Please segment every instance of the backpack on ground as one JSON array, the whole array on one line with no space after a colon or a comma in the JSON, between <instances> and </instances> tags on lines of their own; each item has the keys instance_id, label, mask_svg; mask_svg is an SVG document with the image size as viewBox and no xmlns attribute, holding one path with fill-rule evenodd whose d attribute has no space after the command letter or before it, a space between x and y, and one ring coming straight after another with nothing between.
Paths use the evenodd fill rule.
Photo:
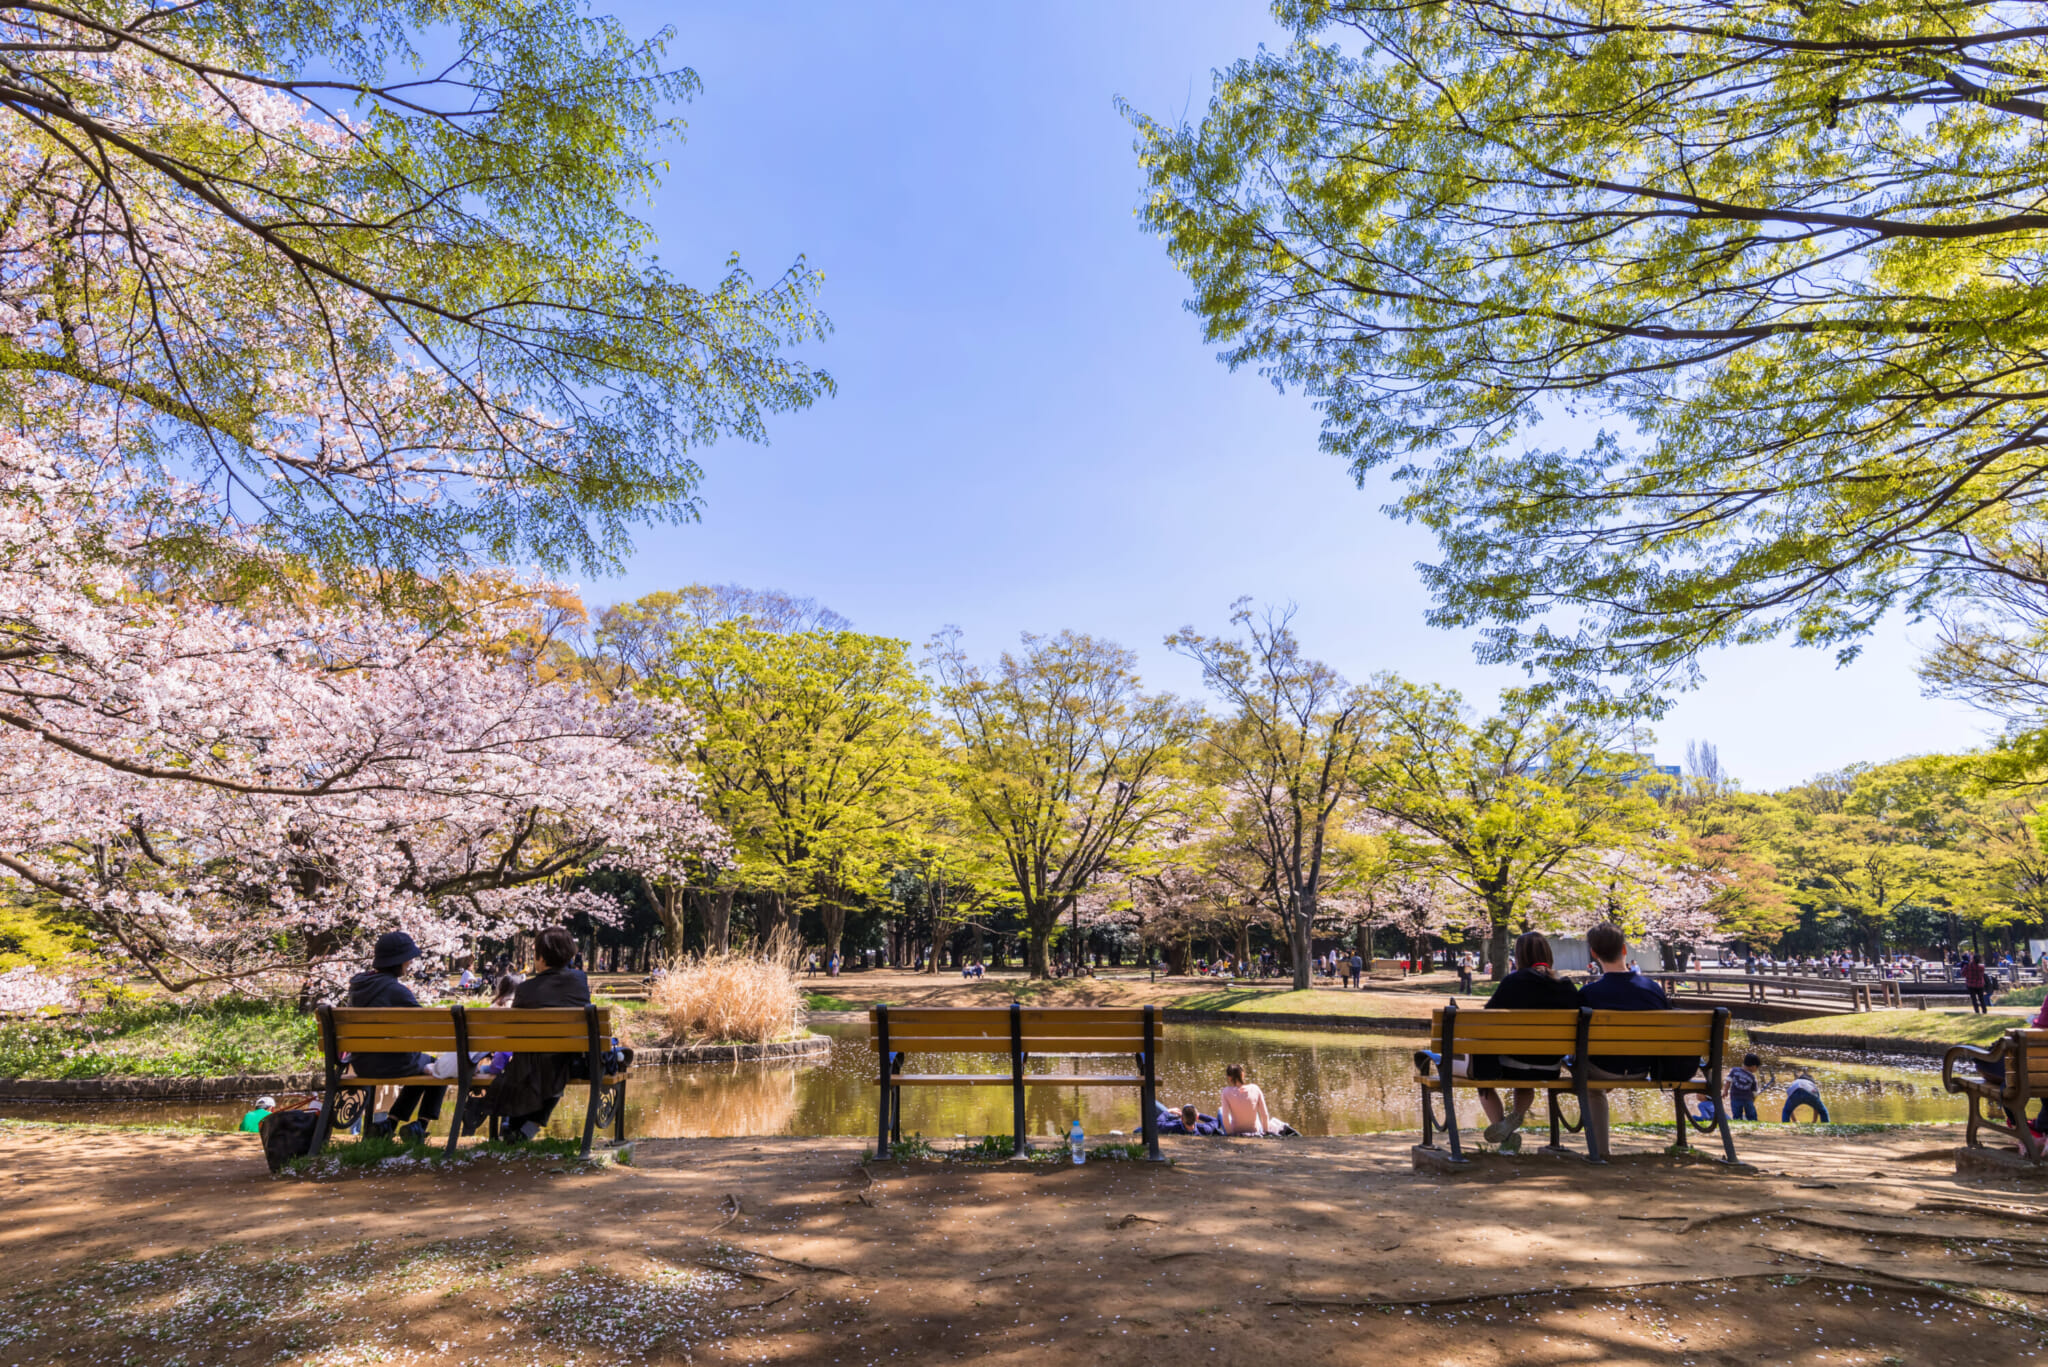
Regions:
<instances>
[{"instance_id":1,"label":"backpack on ground","mask_svg":"<svg viewBox=\"0 0 2048 1367\"><path fill-rule=\"evenodd\" d=\"M261 1120L258 1131L268 1169L274 1175L280 1173L289 1160L311 1154L314 1136L321 1114L312 1110L290 1110L273 1113Z\"/></svg>"}]
</instances>

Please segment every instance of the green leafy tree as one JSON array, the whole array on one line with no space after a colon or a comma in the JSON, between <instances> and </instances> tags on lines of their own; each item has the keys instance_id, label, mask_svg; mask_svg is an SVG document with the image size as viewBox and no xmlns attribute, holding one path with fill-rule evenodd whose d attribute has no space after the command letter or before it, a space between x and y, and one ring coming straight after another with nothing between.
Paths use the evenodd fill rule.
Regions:
<instances>
[{"instance_id":1,"label":"green leafy tree","mask_svg":"<svg viewBox=\"0 0 2048 1367\"><path fill-rule=\"evenodd\" d=\"M1233 605L1231 620L1241 637L1204 637L1189 626L1167 638L1167 646L1200 664L1205 683L1227 710L1205 732L1198 754L1210 777L1229 791L1235 847L1252 856L1264 897L1288 939L1294 987L1303 991L1311 985L1311 938L1326 877L1326 855L1340 809L1353 797L1376 738L1377 711L1369 689L1348 683L1331 666L1305 656L1291 625L1293 610L1255 612L1246 598Z\"/></svg>"},{"instance_id":2,"label":"green leafy tree","mask_svg":"<svg viewBox=\"0 0 2048 1367\"><path fill-rule=\"evenodd\" d=\"M784 915L815 907L824 927L827 953L838 954L850 907L884 889L893 853L921 830L939 793L939 755L929 730L928 688L909 661L907 642L850 632L783 632L758 627L745 617L687 631L672 642L663 671L643 680L643 691L685 704L701 729L687 743L689 763L704 781L709 806L731 835L738 852L737 880L771 895Z\"/></svg>"},{"instance_id":3,"label":"green leafy tree","mask_svg":"<svg viewBox=\"0 0 2048 1367\"><path fill-rule=\"evenodd\" d=\"M1504 975L1509 936L1578 896L1585 886L1585 861L1601 852L1651 845L1662 817L1656 803L1636 787L1641 761L1607 748L1584 722L1544 711L1525 694L1508 693L1501 713L1473 722L1457 692L1390 679L1380 688L1386 738L1363 778L1363 804L1392 823L1393 855L1419 877L1443 877L1482 906L1490 933L1488 960L1495 978Z\"/></svg>"},{"instance_id":4,"label":"green leafy tree","mask_svg":"<svg viewBox=\"0 0 2048 1367\"><path fill-rule=\"evenodd\" d=\"M666 32L643 38L569 0L322 0L165 5L134 0L62 0L0 10L1 239L8 244L0 323L0 409L56 447L124 411L122 454L136 474L195 478L210 496L203 513L167 530L210 545L220 524L259 524L271 542L341 577L420 570L481 557L602 568L616 564L631 523L694 516L695 448L721 436L759 439L766 415L811 403L831 382L783 353L788 343L820 334L813 274L800 262L764 288L732 261L708 288L676 280L650 254L652 232L634 211L654 190L697 75L666 60ZM167 534L165 550L204 557Z\"/></svg>"},{"instance_id":5,"label":"green leafy tree","mask_svg":"<svg viewBox=\"0 0 2048 1367\"><path fill-rule=\"evenodd\" d=\"M1020 653L1005 652L992 670L969 661L955 632L944 633L933 642L930 665L937 676L959 793L992 845L999 850L1030 935L1029 966L1033 978L1050 974L1049 947L1060 918L1118 859L1177 816L1184 794L1176 781L1196 727L1195 714L1170 696L1144 693L1130 650L1067 630L1052 637L1024 634Z\"/></svg>"},{"instance_id":6,"label":"green leafy tree","mask_svg":"<svg viewBox=\"0 0 2048 1367\"><path fill-rule=\"evenodd\" d=\"M1846 652L1886 611L1934 605L1966 575L2024 578L2007 548L2048 492L2043 179L2048 172L2048 45L2031 7L1958 0L1878 0L1850 5L1673 0L1633 6L1566 0L1513 8L1486 0L1278 0L1293 42L1228 67L1199 126L1136 119L1152 194L1144 217L1194 283L1193 307L1232 366L1252 365L1314 397L1324 413L1324 443L1361 477L1389 462L1406 488L1394 510L1435 530L1444 556L1425 571L1440 624L1484 626L1488 658L1522 657L1586 683L1624 667L1660 680L1687 673L1702 647L1790 632ZM1567 409L1613 423L1576 452L1545 441L1541 424Z\"/></svg>"}]
</instances>

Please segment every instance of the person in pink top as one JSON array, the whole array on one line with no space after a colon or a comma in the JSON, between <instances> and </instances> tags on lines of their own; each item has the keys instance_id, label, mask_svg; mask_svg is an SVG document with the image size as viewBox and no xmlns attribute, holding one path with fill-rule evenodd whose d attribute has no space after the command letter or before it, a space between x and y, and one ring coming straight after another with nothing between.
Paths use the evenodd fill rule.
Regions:
<instances>
[{"instance_id":1,"label":"person in pink top","mask_svg":"<svg viewBox=\"0 0 2048 1367\"><path fill-rule=\"evenodd\" d=\"M1242 1065L1232 1064L1226 1067L1226 1085L1221 1089L1218 1119L1226 1135L1264 1135L1278 1133L1278 1128L1270 1116L1262 1090L1255 1084L1246 1084Z\"/></svg>"}]
</instances>

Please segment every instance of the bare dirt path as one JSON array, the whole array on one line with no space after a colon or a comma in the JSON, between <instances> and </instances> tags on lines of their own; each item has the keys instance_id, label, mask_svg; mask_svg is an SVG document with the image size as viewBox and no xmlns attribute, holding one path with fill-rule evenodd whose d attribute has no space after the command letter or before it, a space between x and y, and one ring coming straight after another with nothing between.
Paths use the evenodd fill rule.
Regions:
<instances>
[{"instance_id":1,"label":"bare dirt path","mask_svg":"<svg viewBox=\"0 0 2048 1367\"><path fill-rule=\"evenodd\" d=\"M1772 1134L1747 1141L1756 1172L1673 1164L1644 1147L1604 1170L1552 1159L1455 1182L1411 1171L1404 1136L1288 1141L1178 1141L1170 1169L1117 1164L999 1169L865 1163L849 1139L644 1141L632 1166L582 1174L518 1162L317 1182L270 1178L245 1138L10 1126L0 1130L0 1363L686 1363L1226 1363L1410 1361L1452 1365L1624 1363L1981 1364L2039 1353L2045 1322L1992 1312L1989 1303L2048 1305L2048 1217L2038 1196L1953 1179L1945 1127L1844 1139Z\"/></svg>"}]
</instances>

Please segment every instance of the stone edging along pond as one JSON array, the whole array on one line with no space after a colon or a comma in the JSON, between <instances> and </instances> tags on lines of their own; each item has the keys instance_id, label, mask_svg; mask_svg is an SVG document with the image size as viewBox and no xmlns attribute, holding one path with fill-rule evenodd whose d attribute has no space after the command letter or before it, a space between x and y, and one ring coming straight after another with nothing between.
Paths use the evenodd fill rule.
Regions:
<instances>
[{"instance_id":1,"label":"stone edging along pond","mask_svg":"<svg viewBox=\"0 0 2048 1367\"><path fill-rule=\"evenodd\" d=\"M202 1099L317 1090L324 1078L319 1071L287 1074L198 1077L114 1076L72 1079L0 1079L0 1101L93 1101ZM710 1044L636 1050L635 1063L647 1065L734 1063L801 1058L830 1052L830 1038L815 1035L763 1044Z\"/></svg>"}]
</instances>

